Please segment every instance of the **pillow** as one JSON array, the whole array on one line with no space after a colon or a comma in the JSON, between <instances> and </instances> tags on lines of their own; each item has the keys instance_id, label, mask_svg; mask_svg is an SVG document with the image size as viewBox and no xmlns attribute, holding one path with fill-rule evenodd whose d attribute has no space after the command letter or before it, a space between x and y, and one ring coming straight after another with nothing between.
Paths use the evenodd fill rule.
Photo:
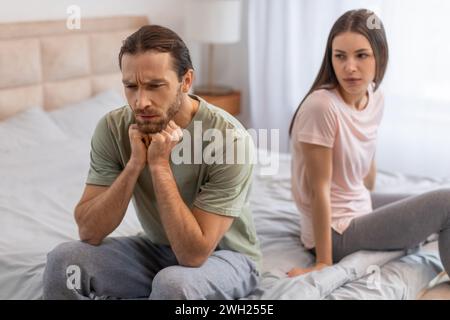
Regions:
<instances>
[{"instance_id":1,"label":"pillow","mask_svg":"<svg viewBox=\"0 0 450 320\"><path fill-rule=\"evenodd\" d=\"M0 152L11 152L19 149L42 145L49 142L66 140L67 136L50 118L42 108L38 107L33 107L0 122Z\"/></svg>"},{"instance_id":2,"label":"pillow","mask_svg":"<svg viewBox=\"0 0 450 320\"><path fill-rule=\"evenodd\" d=\"M51 118L70 138L81 138L90 139L94 132L96 126L101 117L108 113L110 111L127 104L125 99L118 93L115 91L109 90L101 93L93 97L78 103L68 105L53 111L49 112Z\"/></svg>"},{"instance_id":3,"label":"pillow","mask_svg":"<svg viewBox=\"0 0 450 320\"><path fill-rule=\"evenodd\" d=\"M33 107L0 122L0 152L11 152L20 149L29 147L42 145L54 141L62 141L68 138L62 130L54 123L43 109L39 107Z\"/></svg>"}]
</instances>

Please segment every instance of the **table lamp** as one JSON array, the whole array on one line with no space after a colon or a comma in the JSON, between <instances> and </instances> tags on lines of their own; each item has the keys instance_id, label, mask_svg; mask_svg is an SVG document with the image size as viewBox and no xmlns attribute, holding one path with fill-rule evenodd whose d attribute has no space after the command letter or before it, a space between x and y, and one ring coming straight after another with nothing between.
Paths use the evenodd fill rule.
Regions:
<instances>
[{"instance_id":1,"label":"table lamp","mask_svg":"<svg viewBox=\"0 0 450 320\"><path fill-rule=\"evenodd\" d=\"M207 84L194 88L194 93L201 95L223 95L232 92L231 88L223 86L219 86L214 83L214 46L217 44L225 44L238 42L240 40L241 18L241 4L240 0L191 0L189 4L186 29L187 36L195 41L208 44L208 70Z\"/></svg>"}]
</instances>

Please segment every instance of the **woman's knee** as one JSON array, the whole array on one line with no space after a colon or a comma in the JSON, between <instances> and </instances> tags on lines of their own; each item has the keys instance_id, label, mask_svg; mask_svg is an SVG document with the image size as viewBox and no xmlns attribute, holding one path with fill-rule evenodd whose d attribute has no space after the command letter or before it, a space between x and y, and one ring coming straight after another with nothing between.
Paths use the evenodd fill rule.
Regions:
<instances>
[{"instance_id":1,"label":"woman's knee","mask_svg":"<svg viewBox=\"0 0 450 320\"><path fill-rule=\"evenodd\" d=\"M430 191L427 192L421 195L421 196L431 200L437 201L441 202L445 204L450 204L450 188L441 188L443 189L438 189Z\"/></svg>"},{"instance_id":2,"label":"woman's knee","mask_svg":"<svg viewBox=\"0 0 450 320\"><path fill-rule=\"evenodd\" d=\"M430 203L430 209L434 207L438 212L442 212L443 211L445 212L447 217L448 217L448 221L446 222L450 223L450 189L438 189L426 193L421 196L425 198L424 200L426 203Z\"/></svg>"}]
</instances>

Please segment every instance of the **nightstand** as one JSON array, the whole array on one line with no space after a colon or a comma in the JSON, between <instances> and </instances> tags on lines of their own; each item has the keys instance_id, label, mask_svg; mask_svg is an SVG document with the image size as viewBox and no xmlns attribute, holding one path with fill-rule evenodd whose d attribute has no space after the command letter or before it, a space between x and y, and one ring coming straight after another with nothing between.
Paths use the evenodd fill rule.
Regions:
<instances>
[{"instance_id":1,"label":"nightstand","mask_svg":"<svg viewBox=\"0 0 450 320\"><path fill-rule=\"evenodd\" d=\"M218 95L213 95L199 94L199 96L208 102L214 105L223 109L229 113L233 115L238 115L240 112L240 102L241 96L240 91L234 91L228 94Z\"/></svg>"}]
</instances>

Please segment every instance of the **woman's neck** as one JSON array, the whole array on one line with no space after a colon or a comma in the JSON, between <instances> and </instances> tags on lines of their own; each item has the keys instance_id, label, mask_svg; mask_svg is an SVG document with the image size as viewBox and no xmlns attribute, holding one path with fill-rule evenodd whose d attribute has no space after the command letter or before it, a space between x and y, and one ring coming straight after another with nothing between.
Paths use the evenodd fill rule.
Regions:
<instances>
[{"instance_id":1,"label":"woman's neck","mask_svg":"<svg viewBox=\"0 0 450 320\"><path fill-rule=\"evenodd\" d=\"M338 91L345 103L349 105L351 107L356 110L363 110L367 106L368 100L368 93L367 89L362 93L357 95L353 95L346 92L345 91L341 86L338 86Z\"/></svg>"}]
</instances>

